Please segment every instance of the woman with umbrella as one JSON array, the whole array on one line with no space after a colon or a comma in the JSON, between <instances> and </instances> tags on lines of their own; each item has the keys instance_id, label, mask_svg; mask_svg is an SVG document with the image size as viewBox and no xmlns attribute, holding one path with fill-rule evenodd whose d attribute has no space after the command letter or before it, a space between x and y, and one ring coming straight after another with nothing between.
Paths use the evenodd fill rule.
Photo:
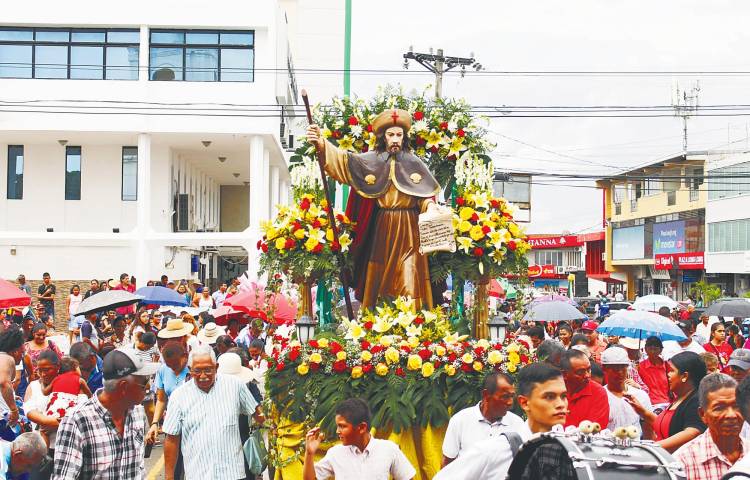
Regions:
<instances>
[{"instance_id":1,"label":"woman with umbrella","mask_svg":"<svg viewBox=\"0 0 750 480\"><path fill-rule=\"evenodd\" d=\"M704 349L708 352L715 354L718 357L721 371L726 370L728 362L733 350L731 346L726 341L726 328L724 324L720 322L712 324L709 342L704 345Z\"/></svg>"}]
</instances>

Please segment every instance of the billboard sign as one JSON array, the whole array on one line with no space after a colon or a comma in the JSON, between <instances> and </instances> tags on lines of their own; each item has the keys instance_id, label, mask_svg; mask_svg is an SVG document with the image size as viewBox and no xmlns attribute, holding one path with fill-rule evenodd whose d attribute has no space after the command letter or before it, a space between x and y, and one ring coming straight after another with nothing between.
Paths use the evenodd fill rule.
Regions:
<instances>
[{"instance_id":1,"label":"billboard sign","mask_svg":"<svg viewBox=\"0 0 750 480\"><path fill-rule=\"evenodd\" d=\"M617 260L640 259L644 259L644 240L645 230L644 226L634 226L636 227L618 228L612 230L612 259Z\"/></svg>"},{"instance_id":2,"label":"billboard sign","mask_svg":"<svg viewBox=\"0 0 750 480\"><path fill-rule=\"evenodd\" d=\"M653 229L653 251L654 255L660 254L685 253L685 221L672 221L674 222L658 223L654 224Z\"/></svg>"}]
</instances>

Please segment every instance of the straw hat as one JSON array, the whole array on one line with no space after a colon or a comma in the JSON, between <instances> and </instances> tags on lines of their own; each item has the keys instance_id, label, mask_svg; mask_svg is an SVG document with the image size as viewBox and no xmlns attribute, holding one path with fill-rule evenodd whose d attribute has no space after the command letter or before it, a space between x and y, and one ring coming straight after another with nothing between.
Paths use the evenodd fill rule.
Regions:
<instances>
[{"instance_id":1,"label":"straw hat","mask_svg":"<svg viewBox=\"0 0 750 480\"><path fill-rule=\"evenodd\" d=\"M411 116L408 111L400 109L389 109L382 112L373 120L371 124L376 135L380 135L386 130L391 127L397 126L402 128L405 134L411 129Z\"/></svg>"},{"instance_id":2,"label":"straw hat","mask_svg":"<svg viewBox=\"0 0 750 480\"><path fill-rule=\"evenodd\" d=\"M163 329L158 332L158 337L167 339L172 338L176 338L188 335L192 332L193 326L189 324L184 322L178 318L173 318L168 320L166 325Z\"/></svg>"},{"instance_id":3,"label":"straw hat","mask_svg":"<svg viewBox=\"0 0 750 480\"><path fill-rule=\"evenodd\" d=\"M215 323L211 322L205 325L203 329L198 332L197 336L200 342L205 344L214 345L218 337L225 334L225 328L218 326Z\"/></svg>"},{"instance_id":4,"label":"straw hat","mask_svg":"<svg viewBox=\"0 0 750 480\"><path fill-rule=\"evenodd\" d=\"M251 381L253 377L253 371L243 366L242 365L240 356L235 353L223 353L218 359L218 368L217 372L221 374L234 376L241 380L243 383L247 383Z\"/></svg>"}]
</instances>

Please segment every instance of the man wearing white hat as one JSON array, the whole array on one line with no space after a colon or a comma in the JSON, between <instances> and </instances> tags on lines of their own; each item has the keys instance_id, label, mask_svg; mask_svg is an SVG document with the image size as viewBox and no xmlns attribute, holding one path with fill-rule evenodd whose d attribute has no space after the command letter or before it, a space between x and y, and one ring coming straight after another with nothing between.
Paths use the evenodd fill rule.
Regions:
<instances>
[{"instance_id":1,"label":"man wearing white hat","mask_svg":"<svg viewBox=\"0 0 750 480\"><path fill-rule=\"evenodd\" d=\"M185 322L180 318L173 318L168 320L166 325L163 329L159 331L157 336L161 339L166 340L176 340L183 344L184 347L189 351L188 341L193 329L193 325Z\"/></svg>"},{"instance_id":2,"label":"man wearing white hat","mask_svg":"<svg viewBox=\"0 0 750 480\"><path fill-rule=\"evenodd\" d=\"M216 342L218 337L225 334L225 329L213 322L209 322L198 332L197 337L200 342L205 345L214 345Z\"/></svg>"},{"instance_id":3,"label":"man wearing white hat","mask_svg":"<svg viewBox=\"0 0 750 480\"><path fill-rule=\"evenodd\" d=\"M601 362L605 377L607 394L609 403L609 419L607 427L613 431L620 427L636 426L639 439L642 433L640 409L651 412L651 404L648 395L640 389L632 387L626 384L630 362L627 351L623 348L617 346L613 346L603 351L601 357ZM648 430L645 438L651 438L650 423L643 421L643 427Z\"/></svg>"}]
</instances>

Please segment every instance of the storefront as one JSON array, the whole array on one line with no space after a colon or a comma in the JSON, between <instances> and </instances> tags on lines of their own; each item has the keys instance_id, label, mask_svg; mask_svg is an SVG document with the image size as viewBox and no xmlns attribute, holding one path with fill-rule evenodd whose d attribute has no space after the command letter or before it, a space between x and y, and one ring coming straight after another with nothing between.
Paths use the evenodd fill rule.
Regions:
<instances>
[{"instance_id":1,"label":"storefront","mask_svg":"<svg viewBox=\"0 0 750 480\"><path fill-rule=\"evenodd\" d=\"M660 253L655 255L655 259L654 272L662 275L667 274L670 278L663 280L659 280L658 289L656 293L667 295L678 300L686 300L692 289L694 284L702 279L704 274L704 252L688 252L684 253Z\"/></svg>"}]
</instances>

